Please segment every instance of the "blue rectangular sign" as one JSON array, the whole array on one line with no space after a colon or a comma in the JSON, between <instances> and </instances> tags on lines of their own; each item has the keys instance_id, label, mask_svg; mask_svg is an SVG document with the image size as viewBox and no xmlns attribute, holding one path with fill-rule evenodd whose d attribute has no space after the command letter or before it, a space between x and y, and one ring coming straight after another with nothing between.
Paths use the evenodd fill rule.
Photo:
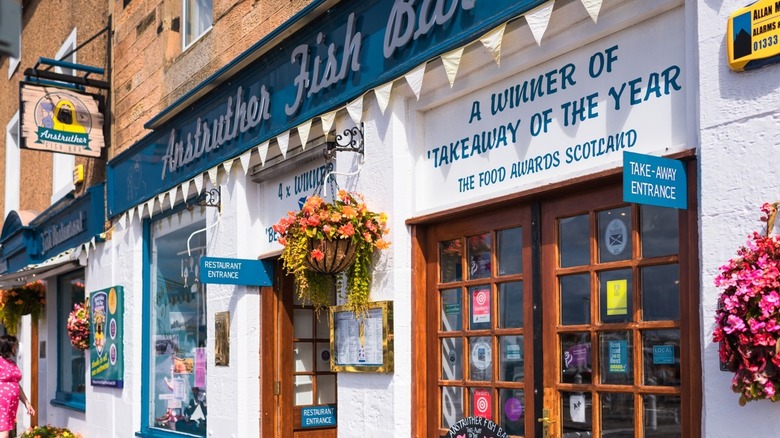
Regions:
<instances>
[{"instance_id":1,"label":"blue rectangular sign","mask_svg":"<svg viewBox=\"0 0 780 438\"><path fill-rule=\"evenodd\" d=\"M628 373L628 350L627 341L623 340L612 340L608 342L609 360L608 369L610 373Z\"/></svg>"},{"instance_id":2,"label":"blue rectangular sign","mask_svg":"<svg viewBox=\"0 0 780 438\"><path fill-rule=\"evenodd\" d=\"M653 345L653 364L656 365L673 364L675 363L674 350L675 350L673 345Z\"/></svg>"},{"instance_id":3,"label":"blue rectangular sign","mask_svg":"<svg viewBox=\"0 0 780 438\"><path fill-rule=\"evenodd\" d=\"M678 160L663 158L647 155L628 152L623 153L623 197L626 202L682 209L687 209L687 178L683 163Z\"/></svg>"},{"instance_id":4,"label":"blue rectangular sign","mask_svg":"<svg viewBox=\"0 0 780 438\"><path fill-rule=\"evenodd\" d=\"M242 259L202 257L200 263L200 281L205 284L227 284L257 286L271 286L273 268L271 262L249 259Z\"/></svg>"},{"instance_id":5,"label":"blue rectangular sign","mask_svg":"<svg viewBox=\"0 0 780 438\"><path fill-rule=\"evenodd\" d=\"M323 405L321 406L317 406L303 407L301 410L301 428L324 427L331 427L336 426L336 406Z\"/></svg>"}]
</instances>

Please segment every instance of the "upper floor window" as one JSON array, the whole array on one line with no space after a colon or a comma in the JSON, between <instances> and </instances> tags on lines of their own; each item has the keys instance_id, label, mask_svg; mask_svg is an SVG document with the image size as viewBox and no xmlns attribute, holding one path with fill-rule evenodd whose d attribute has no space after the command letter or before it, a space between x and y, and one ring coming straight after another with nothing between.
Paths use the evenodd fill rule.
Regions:
<instances>
[{"instance_id":1,"label":"upper floor window","mask_svg":"<svg viewBox=\"0 0 780 438\"><path fill-rule=\"evenodd\" d=\"M187 49L193 43L211 28L213 21L213 0L183 0L183 49Z\"/></svg>"}]
</instances>

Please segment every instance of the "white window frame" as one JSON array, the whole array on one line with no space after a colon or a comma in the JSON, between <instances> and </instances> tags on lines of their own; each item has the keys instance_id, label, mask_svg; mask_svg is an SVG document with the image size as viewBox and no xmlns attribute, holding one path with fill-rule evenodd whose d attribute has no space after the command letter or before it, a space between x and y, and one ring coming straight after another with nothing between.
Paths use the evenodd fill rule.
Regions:
<instances>
[{"instance_id":1,"label":"white window frame","mask_svg":"<svg viewBox=\"0 0 780 438\"><path fill-rule=\"evenodd\" d=\"M54 204L68 194L75 190L75 186L73 183L73 170L75 166L75 156L67 154L54 153L52 159L52 196L50 202ZM76 48L77 44L77 28L73 28L73 30L60 48L55 56L55 60L60 60L67 54ZM64 74L73 74L73 72L67 72L59 67L55 67L55 73ZM72 52L72 62L76 63L77 52Z\"/></svg>"},{"instance_id":2,"label":"white window frame","mask_svg":"<svg viewBox=\"0 0 780 438\"><path fill-rule=\"evenodd\" d=\"M207 28L201 33L195 37L188 44L187 39L187 21L189 12L190 12L187 6L188 4L188 0L182 0L182 23L181 27L182 51L185 51L194 44L205 35L212 29L214 20L213 7L214 0L212 0L211 22Z\"/></svg>"},{"instance_id":3,"label":"white window frame","mask_svg":"<svg viewBox=\"0 0 780 438\"><path fill-rule=\"evenodd\" d=\"M20 198L20 185L21 177L20 172L21 168L20 161L20 143L19 120L19 111L17 111L8 123L6 128L5 159L5 185L4 208L4 217L8 217L10 211L19 210Z\"/></svg>"},{"instance_id":4,"label":"white window frame","mask_svg":"<svg viewBox=\"0 0 780 438\"><path fill-rule=\"evenodd\" d=\"M9 57L9 62L8 79L10 80L20 63L22 54L22 46L21 41L22 39L20 34L19 39L20 39L19 50L19 58Z\"/></svg>"}]
</instances>

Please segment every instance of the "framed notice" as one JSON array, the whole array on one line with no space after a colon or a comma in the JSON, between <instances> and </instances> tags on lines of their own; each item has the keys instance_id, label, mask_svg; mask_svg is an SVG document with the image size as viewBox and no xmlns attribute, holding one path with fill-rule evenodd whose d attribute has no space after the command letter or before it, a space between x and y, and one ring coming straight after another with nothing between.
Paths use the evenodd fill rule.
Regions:
<instances>
[{"instance_id":1,"label":"framed notice","mask_svg":"<svg viewBox=\"0 0 780 438\"><path fill-rule=\"evenodd\" d=\"M394 363L393 354L393 330L392 301L370 302L368 309L365 314L357 315L345 306L330 306L330 332L331 370L335 372L365 372L388 373L393 372Z\"/></svg>"},{"instance_id":2,"label":"framed notice","mask_svg":"<svg viewBox=\"0 0 780 438\"><path fill-rule=\"evenodd\" d=\"M92 386L99 386L119 388L123 387L124 356L123 347L123 339L124 295L122 285L108 288L90 293L90 373ZM167 344L161 344L161 348L167 348Z\"/></svg>"}]
</instances>

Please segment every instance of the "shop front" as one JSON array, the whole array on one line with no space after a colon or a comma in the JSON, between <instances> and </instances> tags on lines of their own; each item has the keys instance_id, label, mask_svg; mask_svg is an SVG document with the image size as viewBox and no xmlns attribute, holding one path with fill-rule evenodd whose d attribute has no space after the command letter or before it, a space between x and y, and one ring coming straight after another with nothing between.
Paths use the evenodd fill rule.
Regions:
<instances>
[{"instance_id":1,"label":"shop front","mask_svg":"<svg viewBox=\"0 0 780 438\"><path fill-rule=\"evenodd\" d=\"M36 409L36 417L29 419L20 412L20 424L56 424L76 429L84 429L89 355L82 349L74 347L67 329L68 318L75 305L83 305L87 299L86 280L86 269L97 242L102 240L105 220L104 184L90 187L80 197L67 196L42 213L35 216L29 212L11 212L5 222L2 234L2 263L5 270L0 276L0 286L6 295L18 293L19 301L31 304L17 314L12 312L13 307L6 304L3 313L4 331L17 335L22 347L18 360L23 376L23 385Z\"/></svg>"}]
</instances>

